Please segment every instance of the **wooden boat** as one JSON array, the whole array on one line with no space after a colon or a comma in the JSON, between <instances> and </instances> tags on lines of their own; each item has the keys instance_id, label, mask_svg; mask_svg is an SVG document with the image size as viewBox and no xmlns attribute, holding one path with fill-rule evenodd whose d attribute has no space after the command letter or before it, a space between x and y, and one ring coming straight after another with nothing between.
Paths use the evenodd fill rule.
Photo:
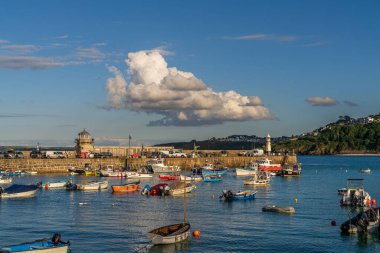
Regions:
<instances>
[{"instance_id":1,"label":"wooden boat","mask_svg":"<svg viewBox=\"0 0 380 253\"><path fill-rule=\"evenodd\" d=\"M182 182L174 182L168 187L170 187L169 194L173 196L179 196L184 194L184 191L186 191L186 193L189 193L197 187L193 184Z\"/></svg>"},{"instance_id":2,"label":"wooden boat","mask_svg":"<svg viewBox=\"0 0 380 253\"><path fill-rule=\"evenodd\" d=\"M55 182L39 182L37 185L38 187L47 189L56 188L64 188L67 184L69 182L65 181L59 181Z\"/></svg>"},{"instance_id":3,"label":"wooden boat","mask_svg":"<svg viewBox=\"0 0 380 253\"><path fill-rule=\"evenodd\" d=\"M157 228L158 229L151 230L148 234L150 240L154 245L165 244L171 244L183 241L189 238L190 234L190 230L191 226L190 225L186 220L186 190L183 190L184 201L183 218L183 223L175 224L170 225ZM186 187L186 183L184 183L184 188ZM185 173L186 175L186 170Z\"/></svg>"},{"instance_id":4,"label":"wooden boat","mask_svg":"<svg viewBox=\"0 0 380 253\"><path fill-rule=\"evenodd\" d=\"M371 173L371 169L369 168L365 169L362 169L358 171L361 173L370 174Z\"/></svg>"},{"instance_id":5,"label":"wooden boat","mask_svg":"<svg viewBox=\"0 0 380 253\"><path fill-rule=\"evenodd\" d=\"M203 178L202 177L197 175L191 176L187 176L181 175L180 178L181 181L197 181L195 182L199 181L203 181Z\"/></svg>"},{"instance_id":6,"label":"wooden boat","mask_svg":"<svg viewBox=\"0 0 380 253\"><path fill-rule=\"evenodd\" d=\"M86 191L87 190L96 190L107 189L108 185L108 181L99 181L101 182L96 181L92 181L85 184L77 184L77 189L80 190Z\"/></svg>"},{"instance_id":7,"label":"wooden boat","mask_svg":"<svg viewBox=\"0 0 380 253\"><path fill-rule=\"evenodd\" d=\"M231 192L233 191L227 190L223 190L223 194L219 197L221 198L225 198L225 200L242 200L255 199L255 194L256 196L257 191L249 190L240 191L236 193Z\"/></svg>"},{"instance_id":8,"label":"wooden boat","mask_svg":"<svg viewBox=\"0 0 380 253\"><path fill-rule=\"evenodd\" d=\"M70 242L63 242L60 240L60 236L59 234L55 234L52 239L51 241L47 239L42 239L31 242L27 242L16 245L12 245L3 247L0 247L0 252L3 253L13 252L34 253L67 253L69 250Z\"/></svg>"},{"instance_id":9,"label":"wooden boat","mask_svg":"<svg viewBox=\"0 0 380 253\"><path fill-rule=\"evenodd\" d=\"M380 207L376 207L378 208L370 208L367 210L360 213L356 216L352 218L341 224L340 228L343 233L360 233L360 232L364 233L369 232L371 233L376 232L380 232Z\"/></svg>"},{"instance_id":10,"label":"wooden boat","mask_svg":"<svg viewBox=\"0 0 380 253\"><path fill-rule=\"evenodd\" d=\"M0 176L0 184L8 184L12 183L12 178L10 177L4 176Z\"/></svg>"},{"instance_id":11,"label":"wooden boat","mask_svg":"<svg viewBox=\"0 0 380 253\"><path fill-rule=\"evenodd\" d=\"M203 177L203 181L206 182L218 182L222 181L222 176L220 175L204 175Z\"/></svg>"},{"instance_id":12,"label":"wooden boat","mask_svg":"<svg viewBox=\"0 0 380 253\"><path fill-rule=\"evenodd\" d=\"M139 188L140 181L139 180L137 181L129 182L124 184L118 185L112 185L111 187L113 192L126 192L137 191Z\"/></svg>"},{"instance_id":13,"label":"wooden boat","mask_svg":"<svg viewBox=\"0 0 380 253\"><path fill-rule=\"evenodd\" d=\"M295 213L295 208L290 206L280 206L272 205L268 205L262 208L263 213L264 212L275 212L282 213L291 214Z\"/></svg>"},{"instance_id":14,"label":"wooden boat","mask_svg":"<svg viewBox=\"0 0 380 253\"><path fill-rule=\"evenodd\" d=\"M180 176L174 175L160 174L159 177L160 180L170 181L171 180L180 180Z\"/></svg>"},{"instance_id":15,"label":"wooden boat","mask_svg":"<svg viewBox=\"0 0 380 253\"><path fill-rule=\"evenodd\" d=\"M33 197L38 189L39 188L35 185L24 185L14 184L9 187L4 189L0 187L0 197L3 198L22 198Z\"/></svg>"}]
</instances>

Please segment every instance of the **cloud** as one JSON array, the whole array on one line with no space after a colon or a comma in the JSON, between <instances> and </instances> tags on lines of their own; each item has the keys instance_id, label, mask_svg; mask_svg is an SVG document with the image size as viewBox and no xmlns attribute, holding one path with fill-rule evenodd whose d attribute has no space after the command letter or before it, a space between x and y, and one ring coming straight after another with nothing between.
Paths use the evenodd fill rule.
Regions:
<instances>
[{"instance_id":1,"label":"cloud","mask_svg":"<svg viewBox=\"0 0 380 253\"><path fill-rule=\"evenodd\" d=\"M42 69L52 67L58 67L75 64L74 62L65 62L57 61L51 58L42 57L24 56L8 56L0 55L0 68L13 69L31 68L32 69Z\"/></svg>"},{"instance_id":2,"label":"cloud","mask_svg":"<svg viewBox=\"0 0 380 253\"><path fill-rule=\"evenodd\" d=\"M5 44L11 42L9 40L1 39L0 40L0 44Z\"/></svg>"},{"instance_id":3,"label":"cloud","mask_svg":"<svg viewBox=\"0 0 380 253\"><path fill-rule=\"evenodd\" d=\"M338 104L338 101L332 98L328 97L312 97L310 98L306 98L305 101L312 104L312 106L333 106Z\"/></svg>"},{"instance_id":4,"label":"cloud","mask_svg":"<svg viewBox=\"0 0 380 253\"><path fill-rule=\"evenodd\" d=\"M70 37L67 35L64 35L55 37L57 39L66 39Z\"/></svg>"},{"instance_id":5,"label":"cloud","mask_svg":"<svg viewBox=\"0 0 380 253\"><path fill-rule=\"evenodd\" d=\"M96 48L92 47L93 48L83 48L79 49L76 55L76 57L84 59L100 59L105 58L105 54Z\"/></svg>"},{"instance_id":6,"label":"cloud","mask_svg":"<svg viewBox=\"0 0 380 253\"><path fill-rule=\"evenodd\" d=\"M4 114L0 113L0 118L19 118L36 117L56 117L56 115L42 114L28 114L12 113Z\"/></svg>"},{"instance_id":7,"label":"cloud","mask_svg":"<svg viewBox=\"0 0 380 253\"><path fill-rule=\"evenodd\" d=\"M233 37L226 37L226 39L241 40L266 40L280 42L292 42L298 40L298 37L296 36L290 35L286 35L266 34L247 34L249 35L245 35Z\"/></svg>"},{"instance_id":8,"label":"cloud","mask_svg":"<svg viewBox=\"0 0 380 253\"><path fill-rule=\"evenodd\" d=\"M316 41L318 42L314 42L306 43L302 46L304 47L316 47L326 45L330 43L327 41Z\"/></svg>"},{"instance_id":9,"label":"cloud","mask_svg":"<svg viewBox=\"0 0 380 253\"><path fill-rule=\"evenodd\" d=\"M34 45L7 45L0 48L5 49L20 53L27 53L36 51L40 50L38 49L40 48Z\"/></svg>"},{"instance_id":10,"label":"cloud","mask_svg":"<svg viewBox=\"0 0 380 253\"><path fill-rule=\"evenodd\" d=\"M346 101L343 101L344 104L348 106L354 107L358 106L358 104L354 102L345 100Z\"/></svg>"},{"instance_id":11,"label":"cloud","mask_svg":"<svg viewBox=\"0 0 380 253\"><path fill-rule=\"evenodd\" d=\"M129 83L127 82L122 73L114 66L108 67L108 70L115 76L107 79L106 88L111 107L119 109L126 109L134 111L158 114L164 116L156 121L152 121L147 125L152 126L172 125L177 126L196 126L203 125L220 124L226 121L245 121L252 120L271 119L272 116L268 109L264 106L260 98L256 96L243 96L232 90L225 92L217 92L206 86L204 82L196 77L192 73L181 71L174 67L169 67L163 56L162 51L156 50L130 52L125 62L128 66Z\"/></svg>"}]
</instances>

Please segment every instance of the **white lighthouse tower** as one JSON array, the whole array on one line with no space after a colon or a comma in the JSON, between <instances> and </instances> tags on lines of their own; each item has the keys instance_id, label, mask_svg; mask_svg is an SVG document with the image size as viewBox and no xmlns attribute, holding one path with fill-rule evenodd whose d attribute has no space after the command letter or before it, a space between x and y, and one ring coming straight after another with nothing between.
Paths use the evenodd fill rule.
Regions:
<instances>
[{"instance_id":1,"label":"white lighthouse tower","mask_svg":"<svg viewBox=\"0 0 380 253\"><path fill-rule=\"evenodd\" d=\"M271 138L269 134L269 132L266 137L266 140L265 151L267 155L270 155L271 151Z\"/></svg>"}]
</instances>

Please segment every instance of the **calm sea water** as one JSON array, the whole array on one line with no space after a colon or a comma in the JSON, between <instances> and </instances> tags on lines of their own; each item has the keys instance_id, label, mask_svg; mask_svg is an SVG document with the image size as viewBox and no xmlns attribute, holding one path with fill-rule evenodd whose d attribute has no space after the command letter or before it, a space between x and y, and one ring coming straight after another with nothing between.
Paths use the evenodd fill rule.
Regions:
<instances>
[{"instance_id":1,"label":"calm sea water","mask_svg":"<svg viewBox=\"0 0 380 253\"><path fill-rule=\"evenodd\" d=\"M56 232L62 233L63 240L70 239L73 253L84 252L283 252L380 252L380 238L377 234L364 237L340 235L339 225L356 211L340 207L337 189L346 186L346 178L365 178L365 186L369 193L380 202L380 157L346 157L324 156L319 157L304 156L298 158L303 165L303 175L299 178L273 178L271 186L255 188L258 192L255 200L228 202L220 201L218 197L224 188L235 191L254 188L243 186L242 179L236 177L231 173L226 175L221 183L197 183L197 189L187 196L187 217L192 226L192 230L201 230L201 239L192 238L184 243L173 245L152 247L147 240L147 232L155 227L181 222L183 218L183 197L151 197L143 196L138 193L122 194L112 194L110 190L98 192L70 192L60 189L39 191L35 198L15 200L0 200L0 245L7 245L51 236ZM275 213L265 213L260 210L267 204L290 205L296 207L296 215L283 215ZM62 180L67 176L34 176L15 178L15 183L35 183L41 180ZM93 178L81 176L73 176L75 182L89 181ZM360 174L357 170L368 167L372 169L372 175ZM141 185L158 183L156 179L143 181ZM120 179L108 179L110 185L120 183ZM337 220L337 227L329 225L332 220Z\"/></svg>"}]
</instances>

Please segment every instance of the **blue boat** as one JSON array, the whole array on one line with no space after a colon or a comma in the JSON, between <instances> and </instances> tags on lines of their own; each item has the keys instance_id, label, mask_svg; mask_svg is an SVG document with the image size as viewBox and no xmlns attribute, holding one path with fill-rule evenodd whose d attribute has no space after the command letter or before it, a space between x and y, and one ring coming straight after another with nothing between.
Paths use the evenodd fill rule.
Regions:
<instances>
[{"instance_id":1,"label":"blue boat","mask_svg":"<svg viewBox=\"0 0 380 253\"><path fill-rule=\"evenodd\" d=\"M22 243L17 245L13 245L2 247L0 247L0 252L3 253L13 252L36 253L66 253L68 252L70 243L68 242L63 242L60 240L60 236L59 234L55 234L52 239L53 240L44 239L38 240L31 242Z\"/></svg>"},{"instance_id":2,"label":"blue boat","mask_svg":"<svg viewBox=\"0 0 380 253\"><path fill-rule=\"evenodd\" d=\"M228 171L225 169L222 168L218 169L202 169L202 175L223 175Z\"/></svg>"},{"instance_id":3,"label":"blue boat","mask_svg":"<svg viewBox=\"0 0 380 253\"><path fill-rule=\"evenodd\" d=\"M231 192L233 191L227 190L223 190L223 192L222 196L219 197L221 198L225 198L225 200L244 200L255 199L255 194L256 196L257 191L252 190L248 190L240 191L236 193Z\"/></svg>"},{"instance_id":4,"label":"blue boat","mask_svg":"<svg viewBox=\"0 0 380 253\"><path fill-rule=\"evenodd\" d=\"M222 181L222 177L221 175L205 174L207 175L203 175L203 181L206 182L217 182Z\"/></svg>"},{"instance_id":5,"label":"blue boat","mask_svg":"<svg viewBox=\"0 0 380 253\"><path fill-rule=\"evenodd\" d=\"M22 198L33 197L38 189L39 188L35 185L22 185L14 184L9 187L4 189L1 186L0 189L0 197L1 199L6 198Z\"/></svg>"}]
</instances>

